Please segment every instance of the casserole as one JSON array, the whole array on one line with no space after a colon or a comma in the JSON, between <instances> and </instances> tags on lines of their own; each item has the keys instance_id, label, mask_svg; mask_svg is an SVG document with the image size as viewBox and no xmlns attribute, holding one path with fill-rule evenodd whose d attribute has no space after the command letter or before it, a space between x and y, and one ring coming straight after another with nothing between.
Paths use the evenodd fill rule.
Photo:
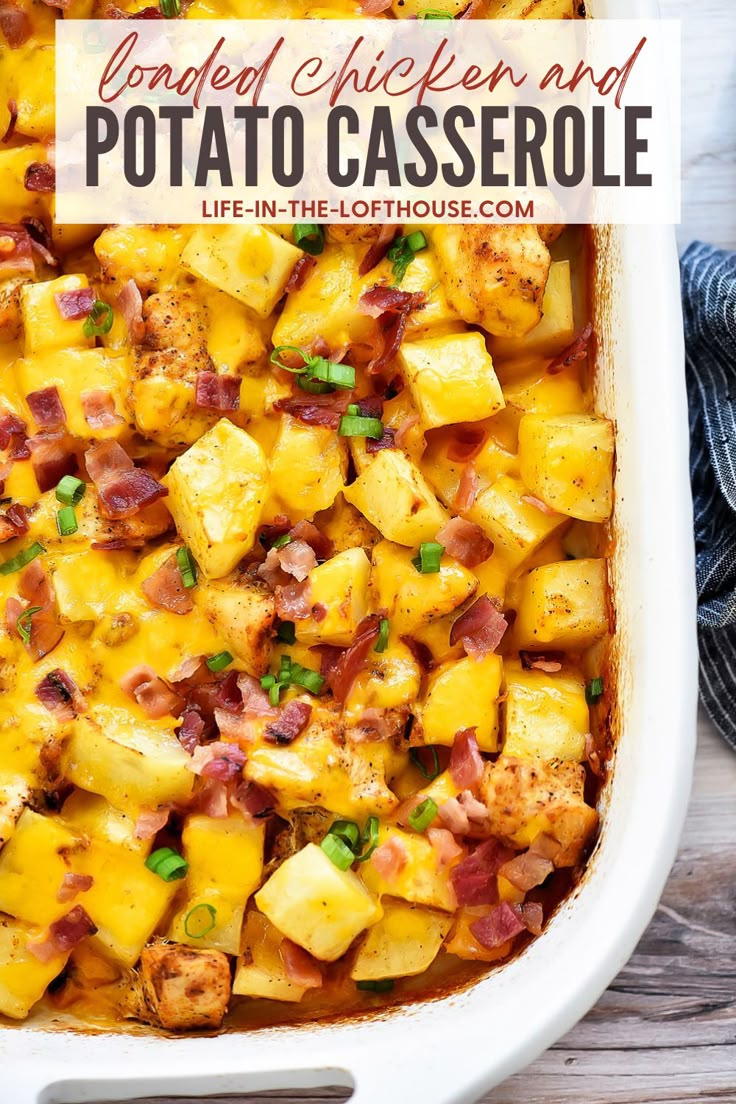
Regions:
<instances>
[{"instance_id":1,"label":"casserole","mask_svg":"<svg viewBox=\"0 0 736 1104\"><path fill-rule=\"evenodd\" d=\"M100 1036L91 1038L38 1031L3 1030L0 1040L11 1100L59 1102L133 1097L177 1092L197 1095L356 1081L358 1101L400 1101L421 1085L423 1098L439 1103L472 1099L524 1063L583 1012L623 962L648 919L671 863L685 806L692 749L695 692L690 533L687 509L686 427L682 390L672 389L670 365L682 360L678 339L672 341L671 355L662 355L663 335L679 312L674 249L663 233L623 231L599 236L598 299L606 305L596 324L601 338L600 407L619 423L619 451L616 580L619 642L618 765L604 802L605 826L598 850L580 889L558 912L544 937L519 958L465 992L369 1021L296 1029L271 1029L245 1041L257 1049L257 1061L243 1063L244 1040L231 1038L179 1040ZM645 492L647 474L662 471L657 501ZM665 576L657 556L667 533L668 572ZM390 1061L399 1040L404 1061L399 1069ZM637 308L647 302L646 324L636 322ZM677 688L668 701L661 702L661 685ZM652 805L651 780L656 775L659 785L656 807ZM667 651L656 646L666 624ZM657 435L650 433L654 408L657 413ZM84 1078L67 1076L69 1070L84 1070Z\"/></svg>"}]
</instances>

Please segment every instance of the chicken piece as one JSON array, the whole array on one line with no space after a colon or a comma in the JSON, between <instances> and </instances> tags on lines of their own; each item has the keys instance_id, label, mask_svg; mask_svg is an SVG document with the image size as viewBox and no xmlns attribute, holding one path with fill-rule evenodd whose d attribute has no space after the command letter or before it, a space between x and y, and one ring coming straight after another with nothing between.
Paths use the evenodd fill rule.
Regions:
<instances>
[{"instance_id":1,"label":"chicken piece","mask_svg":"<svg viewBox=\"0 0 736 1104\"><path fill-rule=\"evenodd\" d=\"M433 240L447 297L453 307L467 322L479 324L491 334L499 336L521 336L529 332L541 319L543 299L551 261L549 252L535 225L468 225L437 227Z\"/></svg>"},{"instance_id":2,"label":"chicken piece","mask_svg":"<svg viewBox=\"0 0 736 1104\"><path fill-rule=\"evenodd\" d=\"M540 224L536 227L543 242L549 246L557 240L566 228L565 224Z\"/></svg>"},{"instance_id":3,"label":"chicken piece","mask_svg":"<svg viewBox=\"0 0 736 1104\"><path fill-rule=\"evenodd\" d=\"M191 292L185 290L164 292L150 296L143 305L144 330L143 345L149 349L158 350L174 349L181 353L186 353L189 360L196 362L193 367L210 367L209 364L199 363L203 358L207 358L207 317Z\"/></svg>"},{"instance_id":4,"label":"chicken piece","mask_svg":"<svg viewBox=\"0 0 736 1104\"><path fill-rule=\"evenodd\" d=\"M597 826L597 812L584 801L585 770L581 764L569 761L525 760L502 756L497 762L487 765L482 784L483 799L489 810L491 833L516 847L527 848L540 833L548 834L560 844L559 851L553 856L556 867L573 866L579 861L584 847Z\"/></svg>"},{"instance_id":5,"label":"chicken piece","mask_svg":"<svg viewBox=\"0 0 736 1104\"><path fill-rule=\"evenodd\" d=\"M139 977L131 998L130 1014L136 1018L173 1031L189 1030L199 1028L219 1028L226 1012L231 990L231 978L228 957L220 951L196 949L181 945L160 943L143 948Z\"/></svg>"}]
</instances>

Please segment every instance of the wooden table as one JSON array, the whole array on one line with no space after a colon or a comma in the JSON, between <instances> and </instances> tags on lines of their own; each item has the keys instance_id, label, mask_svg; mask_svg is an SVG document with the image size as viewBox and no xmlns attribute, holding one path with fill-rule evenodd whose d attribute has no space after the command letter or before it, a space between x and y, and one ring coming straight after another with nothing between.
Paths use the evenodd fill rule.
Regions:
<instances>
[{"instance_id":1,"label":"wooden table","mask_svg":"<svg viewBox=\"0 0 736 1104\"><path fill-rule=\"evenodd\" d=\"M734 1104L736 1100L736 757L714 733L707 719L701 716L694 790L679 856L654 919L628 964L588 1016L540 1059L484 1098L483 1104L683 1104ZM660 0L663 16L683 19L683 167L684 183L683 222L678 234L682 249L695 237L736 249L736 83L733 64L736 41L736 0ZM343 1093L314 1092L297 1095L281 1092L248 1098L248 1104L322 1102L346 1099Z\"/></svg>"}]
</instances>

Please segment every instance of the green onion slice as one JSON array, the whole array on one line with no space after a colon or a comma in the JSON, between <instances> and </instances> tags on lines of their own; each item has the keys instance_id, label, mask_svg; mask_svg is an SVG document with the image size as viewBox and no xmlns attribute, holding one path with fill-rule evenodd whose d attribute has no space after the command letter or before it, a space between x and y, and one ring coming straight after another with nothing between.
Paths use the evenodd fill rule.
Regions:
<instances>
[{"instance_id":1,"label":"green onion slice","mask_svg":"<svg viewBox=\"0 0 736 1104\"><path fill-rule=\"evenodd\" d=\"M335 866L344 871L348 870L355 860L355 856L352 850L344 840L329 832L322 841L321 846L322 849Z\"/></svg>"},{"instance_id":2,"label":"green onion slice","mask_svg":"<svg viewBox=\"0 0 736 1104\"><path fill-rule=\"evenodd\" d=\"M297 247L313 256L320 255L324 249L324 233L321 226L317 224L295 224L293 227L293 240Z\"/></svg>"},{"instance_id":3,"label":"green onion slice","mask_svg":"<svg viewBox=\"0 0 736 1104\"><path fill-rule=\"evenodd\" d=\"M225 650L210 657L206 661L206 665L211 672L216 673L223 670L233 662L233 657L231 653Z\"/></svg>"},{"instance_id":4,"label":"green onion slice","mask_svg":"<svg viewBox=\"0 0 736 1104\"><path fill-rule=\"evenodd\" d=\"M586 702L590 705L598 703L604 692L604 681L603 677L599 676L592 679L587 685L585 691Z\"/></svg>"},{"instance_id":5,"label":"green onion slice","mask_svg":"<svg viewBox=\"0 0 736 1104\"><path fill-rule=\"evenodd\" d=\"M274 348L269 360L278 367L297 376L297 383L302 389L314 393L325 393L336 388L350 390L355 387L356 379L354 366L331 361L321 356L311 356L298 346L288 345L279 345ZM285 352L296 353L302 360L302 365L296 368L283 361L282 357Z\"/></svg>"},{"instance_id":6,"label":"green onion slice","mask_svg":"<svg viewBox=\"0 0 736 1104\"><path fill-rule=\"evenodd\" d=\"M272 706L276 706L279 704L281 691L287 684L275 681L269 688L269 701Z\"/></svg>"},{"instance_id":7,"label":"green onion slice","mask_svg":"<svg viewBox=\"0 0 736 1104\"><path fill-rule=\"evenodd\" d=\"M319 695L323 689L325 681L323 677L317 672L297 664L291 664L289 679L292 685L297 685L302 687L315 695Z\"/></svg>"},{"instance_id":8,"label":"green onion slice","mask_svg":"<svg viewBox=\"0 0 736 1104\"><path fill-rule=\"evenodd\" d=\"M379 440L383 435L384 429L383 423L380 419L351 414L346 414L341 417L338 430L338 435L349 437L368 437Z\"/></svg>"},{"instance_id":9,"label":"green onion slice","mask_svg":"<svg viewBox=\"0 0 736 1104\"><path fill-rule=\"evenodd\" d=\"M83 327L83 332L85 336L89 338L102 336L110 332L114 319L114 312L112 306L101 300L96 300L89 314L85 320Z\"/></svg>"},{"instance_id":10,"label":"green onion slice","mask_svg":"<svg viewBox=\"0 0 736 1104\"><path fill-rule=\"evenodd\" d=\"M184 919L184 931L188 937L196 939L202 938L208 934L215 928L217 920L216 908L207 903L200 903L189 910Z\"/></svg>"},{"instance_id":11,"label":"green onion slice","mask_svg":"<svg viewBox=\"0 0 736 1104\"><path fill-rule=\"evenodd\" d=\"M438 811L438 807L436 803L433 799L428 797L417 806L409 816L409 824L416 832L423 832L430 825L437 815Z\"/></svg>"},{"instance_id":12,"label":"green onion slice","mask_svg":"<svg viewBox=\"0 0 736 1104\"><path fill-rule=\"evenodd\" d=\"M428 8L426 9L420 9L417 13L417 18L427 20L451 20L455 18L451 13L445 10Z\"/></svg>"},{"instance_id":13,"label":"green onion slice","mask_svg":"<svg viewBox=\"0 0 736 1104\"><path fill-rule=\"evenodd\" d=\"M332 825L328 833L341 839L350 849L354 855L357 851L361 841L361 833L359 827L355 822L347 820L337 820Z\"/></svg>"},{"instance_id":14,"label":"green onion slice","mask_svg":"<svg viewBox=\"0 0 736 1104\"><path fill-rule=\"evenodd\" d=\"M420 545L419 554L411 560L417 571L423 574L436 573L440 572L441 558L445 550L443 545L436 542L424 542Z\"/></svg>"},{"instance_id":15,"label":"green onion slice","mask_svg":"<svg viewBox=\"0 0 736 1104\"><path fill-rule=\"evenodd\" d=\"M319 380L310 378L305 374L297 376L297 386L302 390L312 394L326 394L334 391L334 387L327 383Z\"/></svg>"},{"instance_id":16,"label":"green onion slice","mask_svg":"<svg viewBox=\"0 0 736 1104\"><path fill-rule=\"evenodd\" d=\"M284 547L291 542L292 538L289 533L285 533L277 538L271 543L271 547L276 549L280 549Z\"/></svg>"},{"instance_id":17,"label":"green onion slice","mask_svg":"<svg viewBox=\"0 0 736 1104\"><path fill-rule=\"evenodd\" d=\"M288 621L283 621L279 626L277 633L277 640L288 645L294 645L296 641L294 622Z\"/></svg>"},{"instance_id":18,"label":"green onion slice","mask_svg":"<svg viewBox=\"0 0 736 1104\"><path fill-rule=\"evenodd\" d=\"M168 847L158 849L151 853L145 861L145 866L164 881L169 882L184 878L188 870L188 863L179 853Z\"/></svg>"},{"instance_id":19,"label":"green onion slice","mask_svg":"<svg viewBox=\"0 0 736 1104\"><path fill-rule=\"evenodd\" d=\"M268 690L275 685L276 681L274 674L266 674L261 679L261 686L263 690Z\"/></svg>"},{"instance_id":20,"label":"green onion slice","mask_svg":"<svg viewBox=\"0 0 736 1104\"><path fill-rule=\"evenodd\" d=\"M178 17L181 13L181 9L179 0L160 0L160 10L165 18L170 19Z\"/></svg>"},{"instance_id":21,"label":"green onion slice","mask_svg":"<svg viewBox=\"0 0 736 1104\"><path fill-rule=\"evenodd\" d=\"M357 862L363 863L368 860L377 848L379 841L379 821L377 816L370 816L367 821L365 828L361 837L361 840L365 848L360 855L356 855Z\"/></svg>"},{"instance_id":22,"label":"green onion slice","mask_svg":"<svg viewBox=\"0 0 736 1104\"><path fill-rule=\"evenodd\" d=\"M396 285L401 284L409 266L415 259L416 253L426 248L428 244L425 235L419 230L409 235L396 238L388 251L387 256L392 263L392 270Z\"/></svg>"},{"instance_id":23,"label":"green onion slice","mask_svg":"<svg viewBox=\"0 0 736 1104\"><path fill-rule=\"evenodd\" d=\"M29 644L31 635L31 625L33 614L43 611L41 606L31 606L23 611L16 622L16 628L19 636L24 644Z\"/></svg>"},{"instance_id":24,"label":"green onion slice","mask_svg":"<svg viewBox=\"0 0 736 1104\"><path fill-rule=\"evenodd\" d=\"M312 379L321 381L334 387L349 390L355 387L355 369L349 365L330 361L322 357L315 357L310 362L308 370Z\"/></svg>"},{"instance_id":25,"label":"green onion slice","mask_svg":"<svg viewBox=\"0 0 736 1104\"><path fill-rule=\"evenodd\" d=\"M5 576L17 572L27 565L34 559L45 552L44 546L39 542L35 542L27 548L19 552L15 557L0 564L0 576Z\"/></svg>"},{"instance_id":26,"label":"green onion slice","mask_svg":"<svg viewBox=\"0 0 736 1104\"><path fill-rule=\"evenodd\" d=\"M420 748L411 748L409 753L410 759L419 770L423 777L431 781L437 778L440 773L440 768L439 757L436 748L432 746L427 746ZM432 761L432 766L428 768L422 757L424 753L430 753Z\"/></svg>"},{"instance_id":27,"label":"green onion slice","mask_svg":"<svg viewBox=\"0 0 736 1104\"><path fill-rule=\"evenodd\" d=\"M188 589L195 587L197 584L197 567L190 550L185 545L176 550L177 565L178 565L184 587Z\"/></svg>"},{"instance_id":28,"label":"green onion slice","mask_svg":"<svg viewBox=\"0 0 736 1104\"><path fill-rule=\"evenodd\" d=\"M86 485L83 481L72 475L65 475L60 481L56 488L55 494L58 501L67 506L77 506L81 501L86 491Z\"/></svg>"},{"instance_id":29,"label":"green onion slice","mask_svg":"<svg viewBox=\"0 0 736 1104\"><path fill-rule=\"evenodd\" d=\"M292 661L290 656L286 654L282 654L280 657L280 678L284 678L288 680L290 670L292 665Z\"/></svg>"},{"instance_id":30,"label":"green onion slice","mask_svg":"<svg viewBox=\"0 0 736 1104\"><path fill-rule=\"evenodd\" d=\"M386 618L382 618L379 625L379 634L373 650L378 653L382 653L386 651L388 645L390 626L390 621Z\"/></svg>"},{"instance_id":31,"label":"green onion slice","mask_svg":"<svg viewBox=\"0 0 736 1104\"><path fill-rule=\"evenodd\" d=\"M57 512L57 527L59 534L63 537L72 535L78 531L78 524L75 512L74 507L70 506L64 506Z\"/></svg>"},{"instance_id":32,"label":"green onion slice","mask_svg":"<svg viewBox=\"0 0 736 1104\"><path fill-rule=\"evenodd\" d=\"M394 979L388 978L383 979L356 981L356 989L363 991L380 993L392 991L394 987Z\"/></svg>"}]
</instances>

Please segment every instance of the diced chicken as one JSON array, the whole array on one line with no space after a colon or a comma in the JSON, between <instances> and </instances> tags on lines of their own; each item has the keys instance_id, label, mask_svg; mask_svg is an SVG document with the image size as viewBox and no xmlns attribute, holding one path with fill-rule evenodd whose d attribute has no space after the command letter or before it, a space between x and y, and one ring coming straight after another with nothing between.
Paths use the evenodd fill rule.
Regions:
<instances>
[{"instance_id":1,"label":"diced chicken","mask_svg":"<svg viewBox=\"0 0 736 1104\"><path fill-rule=\"evenodd\" d=\"M231 986L230 966L227 956L219 951L195 949L177 944L155 944L144 949L141 958L139 982L134 994L132 1011L136 1018L159 1025L167 1030L178 1031L200 1028L217 1028L221 1025L230 998Z\"/></svg>"}]
</instances>

